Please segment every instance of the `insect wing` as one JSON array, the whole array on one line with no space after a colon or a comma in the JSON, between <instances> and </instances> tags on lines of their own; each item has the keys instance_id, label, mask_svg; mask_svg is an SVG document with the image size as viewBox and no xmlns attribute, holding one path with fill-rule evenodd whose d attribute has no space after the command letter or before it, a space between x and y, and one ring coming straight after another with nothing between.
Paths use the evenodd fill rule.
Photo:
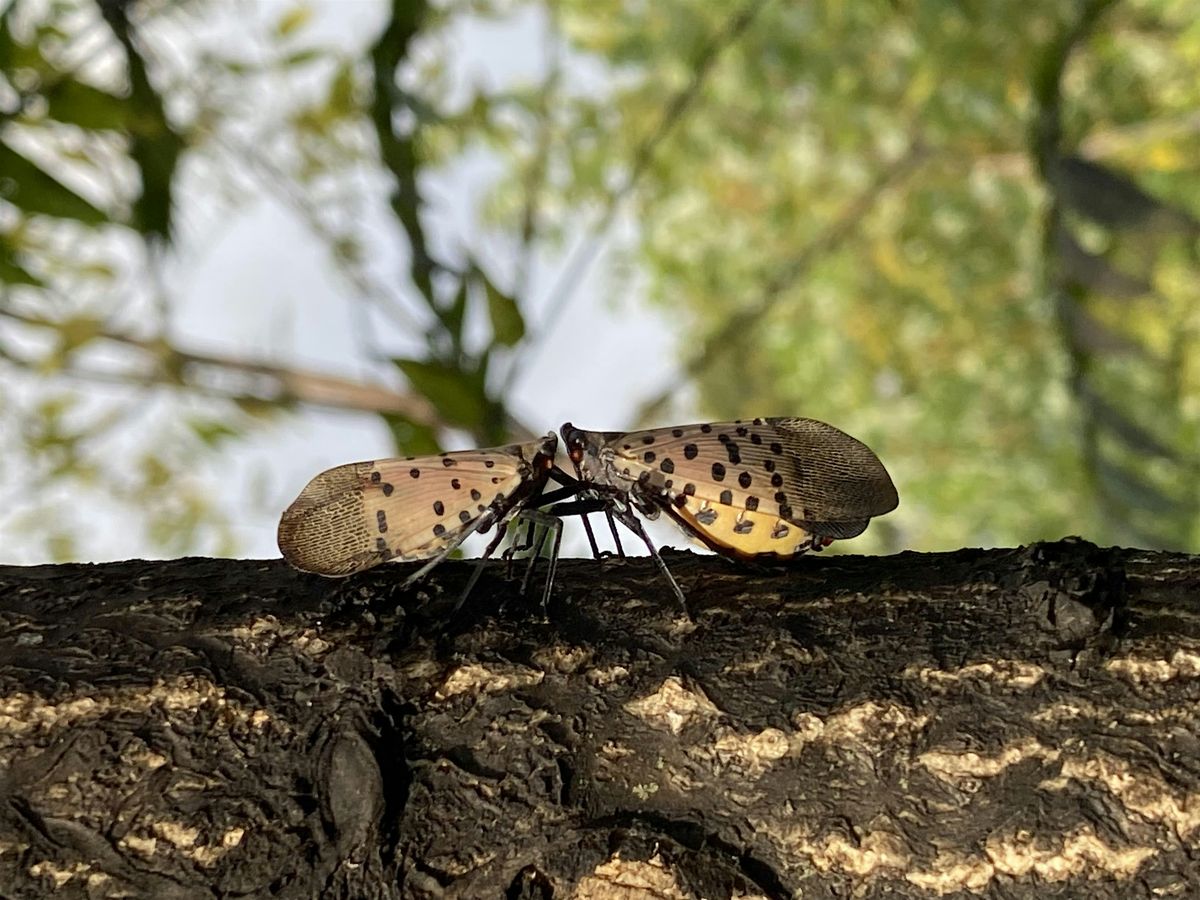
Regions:
<instances>
[{"instance_id":1,"label":"insect wing","mask_svg":"<svg viewBox=\"0 0 1200 900\"><path fill-rule=\"evenodd\" d=\"M277 543L287 561L300 570L330 576L350 575L390 560L418 560L433 557L469 533L506 518L527 497L541 490L549 467L540 461L553 458L557 440L550 435L539 441L486 450L457 451L443 455L352 463L330 469L314 477L281 517Z\"/></svg>"},{"instance_id":2,"label":"insect wing","mask_svg":"<svg viewBox=\"0 0 1200 900\"><path fill-rule=\"evenodd\" d=\"M771 418L723 423L707 423L605 436L612 455L612 471L633 480L631 493L637 499L657 501L680 524L718 552L747 558L767 554L788 557L825 542L821 538L846 538L862 533L870 517L891 511L898 503L897 493L883 465L869 448L844 432L819 421L800 418Z\"/></svg>"}]
</instances>

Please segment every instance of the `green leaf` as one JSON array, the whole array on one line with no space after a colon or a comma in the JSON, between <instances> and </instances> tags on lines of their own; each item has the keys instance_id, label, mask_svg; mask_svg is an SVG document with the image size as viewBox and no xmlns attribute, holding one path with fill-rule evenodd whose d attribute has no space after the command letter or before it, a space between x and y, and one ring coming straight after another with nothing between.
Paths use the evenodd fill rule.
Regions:
<instances>
[{"instance_id":1,"label":"green leaf","mask_svg":"<svg viewBox=\"0 0 1200 900\"><path fill-rule=\"evenodd\" d=\"M306 4L301 4L286 11L281 15L274 28L275 36L281 38L289 36L305 27L311 20L313 16L313 9Z\"/></svg>"},{"instance_id":2,"label":"green leaf","mask_svg":"<svg viewBox=\"0 0 1200 900\"><path fill-rule=\"evenodd\" d=\"M202 418L192 418L187 421L187 425L202 443L209 447L215 447L227 438L240 436L241 432L231 427L221 420Z\"/></svg>"},{"instance_id":3,"label":"green leaf","mask_svg":"<svg viewBox=\"0 0 1200 900\"><path fill-rule=\"evenodd\" d=\"M488 310L495 342L503 346L513 346L525 336L525 325L522 313L515 299L511 296L499 290L482 269L476 268L475 273L484 286L486 294Z\"/></svg>"},{"instance_id":4,"label":"green leaf","mask_svg":"<svg viewBox=\"0 0 1200 900\"><path fill-rule=\"evenodd\" d=\"M50 87L44 93L47 104L47 115L54 120L92 130L124 130L128 128L128 119L131 111L127 100L104 91L73 78L65 76Z\"/></svg>"},{"instance_id":5,"label":"green leaf","mask_svg":"<svg viewBox=\"0 0 1200 900\"><path fill-rule=\"evenodd\" d=\"M287 54L280 62L285 67L292 67L304 65L311 62L325 58L325 54L320 50L313 48L307 48Z\"/></svg>"},{"instance_id":6,"label":"green leaf","mask_svg":"<svg viewBox=\"0 0 1200 900\"><path fill-rule=\"evenodd\" d=\"M76 220L88 225L100 225L111 221L108 215L0 140L0 198L28 213Z\"/></svg>"},{"instance_id":7,"label":"green leaf","mask_svg":"<svg viewBox=\"0 0 1200 900\"><path fill-rule=\"evenodd\" d=\"M451 338L455 348L462 348L462 332L469 291L468 281L464 279L460 281L458 290L452 303L447 308L436 307L435 312Z\"/></svg>"},{"instance_id":8,"label":"green leaf","mask_svg":"<svg viewBox=\"0 0 1200 900\"><path fill-rule=\"evenodd\" d=\"M20 284L37 287L45 286L42 281L19 264L16 259L15 249L9 235L0 233L0 283L11 285Z\"/></svg>"},{"instance_id":9,"label":"green leaf","mask_svg":"<svg viewBox=\"0 0 1200 900\"><path fill-rule=\"evenodd\" d=\"M478 428L487 416L488 403L477 373L436 361L403 359L398 358L393 360L407 378L414 389L431 401L449 424L473 430Z\"/></svg>"},{"instance_id":10,"label":"green leaf","mask_svg":"<svg viewBox=\"0 0 1200 900\"><path fill-rule=\"evenodd\" d=\"M58 324L56 328L58 335L59 351L65 355L87 344L103 333L104 327L103 321L97 318L85 315L65 319Z\"/></svg>"},{"instance_id":11,"label":"green leaf","mask_svg":"<svg viewBox=\"0 0 1200 900\"><path fill-rule=\"evenodd\" d=\"M398 452L406 455L421 456L441 453L441 446L438 441L436 432L430 425L415 422L401 415L386 413L382 416L391 431Z\"/></svg>"}]
</instances>

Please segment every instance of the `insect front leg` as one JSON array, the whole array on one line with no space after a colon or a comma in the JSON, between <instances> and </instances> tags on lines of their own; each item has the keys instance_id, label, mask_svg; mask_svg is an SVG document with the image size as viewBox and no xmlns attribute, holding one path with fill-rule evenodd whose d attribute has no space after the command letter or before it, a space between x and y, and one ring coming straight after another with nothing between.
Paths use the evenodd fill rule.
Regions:
<instances>
[{"instance_id":1,"label":"insect front leg","mask_svg":"<svg viewBox=\"0 0 1200 900\"><path fill-rule=\"evenodd\" d=\"M562 486L559 490L544 494L539 499L538 506L542 508L563 505L562 502L582 494L595 494L589 484L569 475L556 465L549 474L549 478ZM599 549L588 515L591 510L581 510L565 514L579 515L594 559L602 559L604 554ZM555 515L562 515L559 513L551 513Z\"/></svg>"}]
</instances>

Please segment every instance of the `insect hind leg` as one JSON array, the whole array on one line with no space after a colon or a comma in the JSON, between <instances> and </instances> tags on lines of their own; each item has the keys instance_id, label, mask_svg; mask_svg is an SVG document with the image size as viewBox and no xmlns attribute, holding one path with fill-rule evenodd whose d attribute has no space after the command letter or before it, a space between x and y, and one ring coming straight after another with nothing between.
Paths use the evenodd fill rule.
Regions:
<instances>
[{"instance_id":1,"label":"insect hind leg","mask_svg":"<svg viewBox=\"0 0 1200 900\"><path fill-rule=\"evenodd\" d=\"M547 612L549 599L557 571L557 565L561 546L562 520L556 515L538 510L526 509L517 514L522 523L528 523L527 537L524 544L515 543L505 552L511 562L512 554L521 551L532 551L521 584L521 592L523 596L527 595L536 568L546 545L547 539L551 537L546 580L542 593L541 602L544 617Z\"/></svg>"},{"instance_id":2,"label":"insect hind leg","mask_svg":"<svg viewBox=\"0 0 1200 900\"><path fill-rule=\"evenodd\" d=\"M668 583L683 613L690 618L686 603L686 597L639 520L629 509L620 507L612 496L592 496L581 499L556 504L543 511L559 518L569 515L580 515L585 517L592 512L604 512L606 516L620 555L625 558L615 526L617 520L641 539L665 579Z\"/></svg>"},{"instance_id":3,"label":"insect hind leg","mask_svg":"<svg viewBox=\"0 0 1200 900\"><path fill-rule=\"evenodd\" d=\"M478 581L488 560L499 546L505 537L508 526L508 521L502 521L498 525L494 536L478 559L470 577L454 606L452 613L457 613L465 603Z\"/></svg>"}]
</instances>

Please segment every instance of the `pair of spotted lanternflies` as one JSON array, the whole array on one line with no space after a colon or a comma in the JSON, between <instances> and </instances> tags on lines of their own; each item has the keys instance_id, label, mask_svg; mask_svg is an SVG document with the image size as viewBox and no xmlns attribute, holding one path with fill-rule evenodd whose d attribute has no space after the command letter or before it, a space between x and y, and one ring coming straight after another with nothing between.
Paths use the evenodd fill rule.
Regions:
<instances>
[{"instance_id":1,"label":"pair of spotted lanternflies","mask_svg":"<svg viewBox=\"0 0 1200 900\"><path fill-rule=\"evenodd\" d=\"M298 569L327 576L347 576L390 560L427 562L405 581L411 584L473 535L497 527L484 559L498 547L510 522L519 514L554 531L551 565L556 558L563 515L582 514L593 552L599 555L587 518L589 512L604 512L620 552L614 519L642 538L680 601L684 596L633 513L653 519L664 512L681 528L719 554L738 559L786 559L862 533L871 519L897 507L898 494L883 464L865 444L826 423L804 418L758 418L751 420L690 425L626 433L585 431L565 423L560 432L575 473L574 478L554 464L559 440L552 431L539 440L496 448L345 464L316 475L283 514L278 531L279 546L286 560ZM548 594L553 578L552 568L545 587ZM560 487L547 493L551 480Z\"/></svg>"}]
</instances>

